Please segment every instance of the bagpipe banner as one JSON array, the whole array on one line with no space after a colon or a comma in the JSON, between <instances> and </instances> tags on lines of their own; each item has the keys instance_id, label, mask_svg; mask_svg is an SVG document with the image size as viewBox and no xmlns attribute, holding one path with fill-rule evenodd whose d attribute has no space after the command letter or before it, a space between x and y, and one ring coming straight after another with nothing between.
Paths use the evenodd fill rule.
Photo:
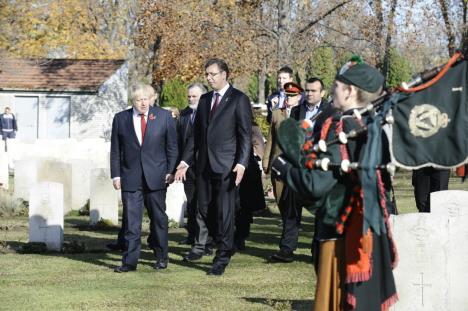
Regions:
<instances>
[{"instance_id":1,"label":"bagpipe banner","mask_svg":"<svg viewBox=\"0 0 468 311\"><path fill-rule=\"evenodd\" d=\"M446 74L432 86L418 92L408 94L404 93L399 94L398 102L392 109L393 116L395 121L393 125L392 134L391 152L392 162L401 167L409 169L415 169L428 166L440 168L451 168L456 167L468 160L468 125L467 80L467 61L461 61L448 70Z\"/></svg>"}]
</instances>

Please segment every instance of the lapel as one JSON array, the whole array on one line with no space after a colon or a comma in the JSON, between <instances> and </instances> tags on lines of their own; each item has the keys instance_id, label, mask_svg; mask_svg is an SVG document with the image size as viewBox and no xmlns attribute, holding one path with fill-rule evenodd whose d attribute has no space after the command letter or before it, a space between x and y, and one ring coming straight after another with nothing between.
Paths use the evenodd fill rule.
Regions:
<instances>
[{"instance_id":1,"label":"lapel","mask_svg":"<svg viewBox=\"0 0 468 311\"><path fill-rule=\"evenodd\" d=\"M134 125L133 120L133 107L127 110L127 114L125 122L128 127L128 133L132 133L130 134L137 145L140 145L138 141L137 134L136 134Z\"/></svg>"},{"instance_id":2,"label":"lapel","mask_svg":"<svg viewBox=\"0 0 468 311\"><path fill-rule=\"evenodd\" d=\"M210 119L210 124L212 124L217 119L220 114L222 114L222 111L225 110L231 100L232 100L231 95L233 88L231 84L222 98L217 109L216 110L211 120ZM210 102L211 104L212 98L212 97L211 95ZM209 105L210 110L211 109L211 105Z\"/></svg>"},{"instance_id":3,"label":"lapel","mask_svg":"<svg viewBox=\"0 0 468 311\"><path fill-rule=\"evenodd\" d=\"M158 122L160 118L159 114L156 112L159 110L154 107L151 107L148 112L147 122L146 127L145 134L145 138L143 141L142 147L148 143L152 136L151 133L155 132L156 131L158 126L162 122Z\"/></svg>"},{"instance_id":4,"label":"lapel","mask_svg":"<svg viewBox=\"0 0 468 311\"><path fill-rule=\"evenodd\" d=\"M190 130L193 126L192 121L192 113L188 113L182 117L186 118L183 121L184 128L183 129L183 136L186 140L188 137L188 135ZM193 111L192 109L189 110ZM196 113L198 113L197 111Z\"/></svg>"},{"instance_id":5,"label":"lapel","mask_svg":"<svg viewBox=\"0 0 468 311\"><path fill-rule=\"evenodd\" d=\"M299 120L301 120L305 119L306 113L306 104L304 100L304 103L301 105L299 111L300 109L299 116Z\"/></svg>"}]
</instances>

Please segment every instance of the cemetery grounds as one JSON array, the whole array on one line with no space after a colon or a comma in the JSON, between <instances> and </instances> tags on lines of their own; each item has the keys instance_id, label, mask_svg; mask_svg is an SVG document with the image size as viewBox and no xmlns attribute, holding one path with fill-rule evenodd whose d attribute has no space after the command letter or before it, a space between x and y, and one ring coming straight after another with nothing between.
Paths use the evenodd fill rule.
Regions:
<instances>
[{"instance_id":1,"label":"cemetery grounds","mask_svg":"<svg viewBox=\"0 0 468 311\"><path fill-rule=\"evenodd\" d=\"M167 270L161 272L153 269L154 258L146 243L148 232L148 219L145 215L143 227L142 251L137 273L117 274L111 269L120 264L121 253L107 251L105 244L115 241L118 229L106 227L94 228L89 226L89 216L79 216L75 211L65 217L65 251L61 253L46 252L38 253L21 251L28 240L28 216L20 211L0 217L0 310L292 310L311 310L314 301L315 277L310 254L310 247L313 230L313 216L305 211L295 262L287 264L277 263L268 263L266 259L277 250L281 232L279 214L273 201L269 200L269 212L254 218L250 237L246 244L246 250L235 254L223 277L206 276L206 272L210 266L212 256L208 256L196 263L184 263L181 256L189 251L189 247L176 244L186 236L185 228L171 228L169 232L170 263ZM399 213L416 212L410 172L398 172L395 178L395 194ZM462 184L458 178L452 176L449 186L451 190L468 190L468 182ZM10 192L0 192L0 213L7 204L13 187L11 182Z\"/></svg>"}]
</instances>

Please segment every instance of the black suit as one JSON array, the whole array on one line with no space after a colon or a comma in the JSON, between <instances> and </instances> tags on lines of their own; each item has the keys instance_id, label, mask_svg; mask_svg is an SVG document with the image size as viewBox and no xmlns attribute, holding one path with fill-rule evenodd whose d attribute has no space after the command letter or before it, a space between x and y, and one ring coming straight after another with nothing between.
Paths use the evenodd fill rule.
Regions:
<instances>
[{"instance_id":1,"label":"black suit","mask_svg":"<svg viewBox=\"0 0 468 311\"><path fill-rule=\"evenodd\" d=\"M187 200L187 222L188 240L193 241L195 240L197 225L196 219L197 203L196 187L195 180L196 182L194 165L189 167L186 173L186 179L184 182L184 189ZM178 123L178 137L179 155L182 156L184 150L189 140L192 130L193 130L194 116L195 111L189 107L187 107L181 111Z\"/></svg>"},{"instance_id":2,"label":"black suit","mask_svg":"<svg viewBox=\"0 0 468 311\"><path fill-rule=\"evenodd\" d=\"M238 164L248 167L251 145L251 130L252 114L249 100L247 96L238 90L230 86L223 96L215 113L210 119L211 107L215 92L206 93L200 98L193 133L182 159L189 165L193 164L195 154L197 154L196 169L196 177L198 201L197 223L206 223L209 210L214 210L217 221L212 230L219 246L213 265L221 265L225 267L229 262L233 247L234 227L234 216L238 189L235 185L236 174L231 171ZM208 231L199 226L195 243L192 252L199 254L203 253L208 237Z\"/></svg>"},{"instance_id":3,"label":"black suit","mask_svg":"<svg viewBox=\"0 0 468 311\"><path fill-rule=\"evenodd\" d=\"M302 215L302 209L307 203L302 200L300 196L289 188L285 186L280 200L285 203L279 204L284 208L280 209L283 227L280 243L280 249L288 253L292 253L296 250L297 246ZM323 122L332 115L334 111L331 105L322 101L321 105L319 107L319 111L315 118L313 116L314 122L313 135L317 137L320 133ZM305 119L307 107L304 101L300 105L296 106L291 109L290 117L298 121Z\"/></svg>"},{"instance_id":4,"label":"black suit","mask_svg":"<svg viewBox=\"0 0 468 311\"><path fill-rule=\"evenodd\" d=\"M125 240L127 247L122 260L124 265L137 266L141 245L141 227L144 204L151 213L154 251L157 259L167 260L168 254L168 220L165 211L165 201L167 185L165 181L166 175L174 172L178 155L176 126L170 112L158 107L151 107L148 113L146 131L142 145L138 141L133 122L133 108L116 114L114 118L112 128L110 162L111 160L111 178L120 177L121 181L122 198L124 209L124 216Z\"/></svg>"}]
</instances>

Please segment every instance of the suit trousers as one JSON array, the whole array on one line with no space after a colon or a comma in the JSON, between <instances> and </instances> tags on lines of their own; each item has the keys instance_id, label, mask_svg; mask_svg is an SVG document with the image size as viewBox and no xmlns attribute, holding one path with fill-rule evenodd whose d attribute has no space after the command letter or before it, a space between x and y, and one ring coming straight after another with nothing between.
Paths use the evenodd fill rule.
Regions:
<instances>
[{"instance_id":1,"label":"suit trousers","mask_svg":"<svg viewBox=\"0 0 468 311\"><path fill-rule=\"evenodd\" d=\"M196 218L197 212L197 201L196 184L196 180L195 175L191 167L187 172L187 177L184 183L184 191L186 195L187 201L187 206L186 204L187 212L187 223L188 239L194 241L195 239L197 228L197 222Z\"/></svg>"},{"instance_id":2,"label":"suit trousers","mask_svg":"<svg viewBox=\"0 0 468 311\"><path fill-rule=\"evenodd\" d=\"M168 258L168 219L165 210L166 189L162 190L151 191L147 190L127 191L122 191L122 198L124 209L125 242L127 246L125 253L124 251L122 262L127 265L137 266L141 248L141 230L144 204L147 207L153 221L151 230L153 234L154 247L153 247L156 258L164 260Z\"/></svg>"},{"instance_id":3,"label":"suit trousers","mask_svg":"<svg viewBox=\"0 0 468 311\"><path fill-rule=\"evenodd\" d=\"M238 194L238 187L235 186L235 175L231 172L220 174L214 173L209 168L197 176L198 202L197 220L198 228L194 248L192 249L195 253L202 254L209 238L210 230L212 235L218 243L218 248L213 263L225 266L229 263L234 244L234 239L236 203L236 197ZM209 215L213 213L215 217L214 221Z\"/></svg>"},{"instance_id":4,"label":"suit trousers","mask_svg":"<svg viewBox=\"0 0 468 311\"><path fill-rule=\"evenodd\" d=\"M448 185L450 174L450 170L444 170L427 167L428 168L423 168L413 171L412 182L414 189L414 193L417 207L420 212L430 212L430 193L434 192L448 189Z\"/></svg>"},{"instance_id":5,"label":"suit trousers","mask_svg":"<svg viewBox=\"0 0 468 311\"><path fill-rule=\"evenodd\" d=\"M282 232L280 241L279 246L281 250L292 253L297 249L299 233L299 230L301 225L302 209L302 205L299 199L297 194L288 187L284 185L278 205L282 219Z\"/></svg>"},{"instance_id":6,"label":"suit trousers","mask_svg":"<svg viewBox=\"0 0 468 311\"><path fill-rule=\"evenodd\" d=\"M127 247L125 240L126 220L126 211L125 205L123 209L123 210L121 227L118 233L117 244L123 248L124 249L128 248ZM152 215L149 208L146 207L148 216L150 221L150 232L147 239L147 243L149 248L153 249L155 248L155 244L153 230L154 225Z\"/></svg>"}]
</instances>

